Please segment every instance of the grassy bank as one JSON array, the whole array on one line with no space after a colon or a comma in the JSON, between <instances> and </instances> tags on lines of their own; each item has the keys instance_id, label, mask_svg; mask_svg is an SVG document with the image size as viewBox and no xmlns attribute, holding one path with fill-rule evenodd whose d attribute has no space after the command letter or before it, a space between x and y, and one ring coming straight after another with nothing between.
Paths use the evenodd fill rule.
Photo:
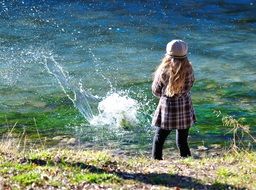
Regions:
<instances>
[{"instance_id":1,"label":"grassy bank","mask_svg":"<svg viewBox=\"0 0 256 190\"><path fill-rule=\"evenodd\" d=\"M39 149L19 150L13 142L0 142L0 189L24 189L30 187L34 189L133 189L233 189L256 189L256 152L250 152L228 153L225 155L197 159L193 158L182 159L178 158L161 161L156 161L152 160L148 157L139 156L133 157L112 155L111 151L101 151L62 149Z\"/></svg>"}]
</instances>

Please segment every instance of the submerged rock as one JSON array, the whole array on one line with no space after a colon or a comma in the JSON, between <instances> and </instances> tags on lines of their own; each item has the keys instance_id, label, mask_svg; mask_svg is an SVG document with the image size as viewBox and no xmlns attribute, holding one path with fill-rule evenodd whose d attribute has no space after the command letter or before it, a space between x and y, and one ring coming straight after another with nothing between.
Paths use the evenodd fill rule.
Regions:
<instances>
[{"instance_id":1,"label":"submerged rock","mask_svg":"<svg viewBox=\"0 0 256 190\"><path fill-rule=\"evenodd\" d=\"M37 101L32 101L31 104L32 105L35 107L40 108L45 108L47 104L45 102Z\"/></svg>"}]
</instances>

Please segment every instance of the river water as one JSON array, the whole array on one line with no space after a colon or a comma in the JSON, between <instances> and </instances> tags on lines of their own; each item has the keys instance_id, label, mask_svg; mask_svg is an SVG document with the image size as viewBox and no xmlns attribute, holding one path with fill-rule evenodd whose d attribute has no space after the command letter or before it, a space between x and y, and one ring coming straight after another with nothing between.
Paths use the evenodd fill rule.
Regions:
<instances>
[{"instance_id":1,"label":"river water","mask_svg":"<svg viewBox=\"0 0 256 190\"><path fill-rule=\"evenodd\" d=\"M139 152L148 151L151 145L153 130L150 124L152 114L158 101L151 93L152 74L165 53L165 46L172 39L182 39L189 43L189 58L194 66L196 81L192 91L193 101L196 110L198 122L191 130L189 139L191 146L195 146L215 143L222 144L228 143L232 135L226 133L231 129L222 125L221 116L230 115L237 119L244 118L244 122L251 127L252 134L255 134L256 113L256 11L256 1L251 0L235 1L230 0L212 1L192 1L188 0L174 1L63 1L34 0L14 1L0 0L0 132L4 133L16 123L15 129L17 133L23 131L34 140L38 138L38 131L41 137L47 137L47 142L52 142L51 138L64 135L70 138L76 138L77 144L84 146L110 148ZM175 142L173 133L166 146L173 147ZM218 116L221 111L222 115Z\"/></svg>"}]
</instances>

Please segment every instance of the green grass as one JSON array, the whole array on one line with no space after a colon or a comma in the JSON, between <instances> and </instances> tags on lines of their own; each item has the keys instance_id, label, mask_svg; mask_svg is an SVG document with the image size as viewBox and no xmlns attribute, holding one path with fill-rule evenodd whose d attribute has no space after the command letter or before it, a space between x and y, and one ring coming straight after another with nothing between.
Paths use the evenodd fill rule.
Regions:
<instances>
[{"instance_id":1,"label":"green grass","mask_svg":"<svg viewBox=\"0 0 256 190\"><path fill-rule=\"evenodd\" d=\"M72 181L79 184L79 183L84 182L100 184L117 183L118 183L122 180L119 177L113 174L101 173L100 174L94 173L79 173L75 175Z\"/></svg>"},{"instance_id":2,"label":"green grass","mask_svg":"<svg viewBox=\"0 0 256 190\"><path fill-rule=\"evenodd\" d=\"M180 159L179 157L169 160L159 161L155 161L148 157L144 156L137 156L133 157L123 156L121 157L113 155L110 151L96 151L82 150L60 149L32 149L24 152L14 151L10 151L6 152L6 150L14 149L17 147L8 147L10 149L0 148L0 175L2 178L5 186L14 189L24 189L33 186L41 189L56 188L77 189L82 188L86 185L86 189L94 189L100 187L118 189L122 188L127 189L133 188L138 189L149 188L153 187L157 189L169 189L177 187L187 189L203 189L201 188L211 189L256 189L256 152L248 152L230 153L216 157L207 157L199 159L192 158Z\"/></svg>"},{"instance_id":3,"label":"green grass","mask_svg":"<svg viewBox=\"0 0 256 190\"><path fill-rule=\"evenodd\" d=\"M18 182L21 186L25 186L29 185L33 183L40 184L42 182L41 175L39 173L32 171L31 172L19 174L15 176L11 177L11 180L15 181L13 182Z\"/></svg>"}]
</instances>

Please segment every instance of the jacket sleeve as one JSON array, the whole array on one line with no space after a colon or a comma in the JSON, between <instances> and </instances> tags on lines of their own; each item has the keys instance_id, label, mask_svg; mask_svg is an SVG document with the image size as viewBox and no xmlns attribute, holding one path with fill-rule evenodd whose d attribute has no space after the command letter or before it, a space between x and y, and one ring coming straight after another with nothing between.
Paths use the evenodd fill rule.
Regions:
<instances>
[{"instance_id":1,"label":"jacket sleeve","mask_svg":"<svg viewBox=\"0 0 256 190\"><path fill-rule=\"evenodd\" d=\"M156 74L158 75L155 75L152 85L152 93L157 97L161 97L162 93L163 84L160 79L161 75L160 74Z\"/></svg>"},{"instance_id":2,"label":"jacket sleeve","mask_svg":"<svg viewBox=\"0 0 256 190\"><path fill-rule=\"evenodd\" d=\"M193 85L195 80L194 73L192 72L193 73L189 74L185 82L184 90L185 92L189 92L191 89Z\"/></svg>"}]
</instances>

